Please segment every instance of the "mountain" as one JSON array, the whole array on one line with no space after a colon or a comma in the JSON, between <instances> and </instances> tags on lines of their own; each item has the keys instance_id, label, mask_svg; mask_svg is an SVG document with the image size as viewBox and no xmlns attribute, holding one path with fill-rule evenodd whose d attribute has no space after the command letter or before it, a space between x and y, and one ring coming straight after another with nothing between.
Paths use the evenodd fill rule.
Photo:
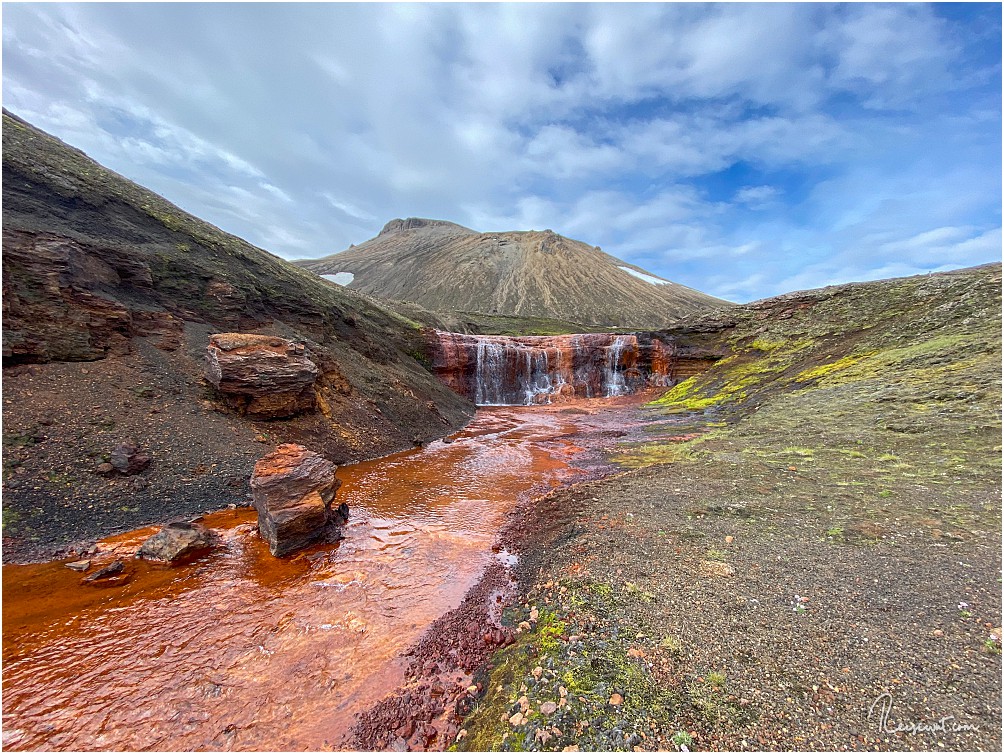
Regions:
<instances>
[{"instance_id":1,"label":"mountain","mask_svg":"<svg viewBox=\"0 0 1004 754\"><path fill-rule=\"evenodd\" d=\"M4 111L3 118L3 304L4 558L30 556L33 540L52 543L165 520L247 499L247 481L255 461L279 442L299 442L339 463L383 454L448 433L467 422L474 406L448 389L424 367L424 341L418 324L362 296L330 283L182 211L168 201L94 162L81 152ZM210 335L235 332L277 336L304 345L319 373L310 401L317 409L287 418L259 422L228 405L202 375ZM136 476L107 478L94 470L122 443L131 443L153 460L148 470Z\"/></svg>"},{"instance_id":2,"label":"mountain","mask_svg":"<svg viewBox=\"0 0 1004 754\"><path fill-rule=\"evenodd\" d=\"M571 240L549 230L481 233L450 222L413 218L391 220L376 237L337 254L315 260L299 260L296 264L355 290L385 299L415 302L426 309L549 318L603 327L658 328L692 312L718 307L728 303L682 285L658 277L580 241Z\"/></svg>"}]
</instances>

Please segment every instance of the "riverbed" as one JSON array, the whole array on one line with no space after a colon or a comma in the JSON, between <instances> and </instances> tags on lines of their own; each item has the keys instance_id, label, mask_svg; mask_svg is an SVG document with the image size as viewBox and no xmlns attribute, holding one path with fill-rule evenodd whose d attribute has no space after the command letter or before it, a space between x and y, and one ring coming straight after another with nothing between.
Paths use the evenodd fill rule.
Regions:
<instances>
[{"instance_id":1,"label":"riverbed","mask_svg":"<svg viewBox=\"0 0 1004 754\"><path fill-rule=\"evenodd\" d=\"M602 452L614 442L639 436L654 423L668 420L640 408L641 396L581 401L569 406L485 408L463 432L415 450L340 468L337 502L347 502L351 515L340 543L317 546L285 559L274 559L257 534L254 509L225 510L201 520L221 536L222 546L191 564L173 568L130 559L154 527L100 541L90 572L118 557L127 561L128 583L111 587L81 584L81 575L59 562L3 566L3 742L7 749L90 750L193 750L197 749L316 750L341 747L356 716L402 683L406 653L435 619L457 606L494 558L510 562L519 555L492 547L506 518L550 489L610 473Z\"/></svg>"}]
</instances>

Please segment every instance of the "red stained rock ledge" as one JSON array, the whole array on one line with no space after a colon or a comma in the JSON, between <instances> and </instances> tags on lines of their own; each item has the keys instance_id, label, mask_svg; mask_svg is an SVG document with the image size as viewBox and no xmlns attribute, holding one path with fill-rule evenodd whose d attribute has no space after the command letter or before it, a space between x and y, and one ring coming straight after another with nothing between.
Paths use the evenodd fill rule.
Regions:
<instances>
[{"instance_id":1,"label":"red stained rock ledge","mask_svg":"<svg viewBox=\"0 0 1004 754\"><path fill-rule=\"evenodd\" d=\"M318 454L297 444L283 444L257 462L251 481L254 507L258 510L258 524L260 535L268 542L272 555L280 557L322 539L335 539L339 537L338 525L347 521L348 507L344 503L333 510L332 503L341 482L335 478L336 465Z\"/></svg>"}]
</instances>

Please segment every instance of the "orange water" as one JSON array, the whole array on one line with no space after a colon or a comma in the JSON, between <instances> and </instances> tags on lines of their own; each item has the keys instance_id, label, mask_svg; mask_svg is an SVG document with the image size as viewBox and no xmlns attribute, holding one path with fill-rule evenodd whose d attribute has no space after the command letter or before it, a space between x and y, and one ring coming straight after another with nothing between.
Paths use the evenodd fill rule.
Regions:
<instances>
[{"instance_id":1,"label":"orange water","mask_svg":"<svg viewBox=\"0 0 1004 754\"><path fill-rule=\"evenodd\" d=\"M350 505L350 519L340 544L318 546L286 559L274 559L257 535L253 510L226 511L205 517L204 523L222 535L223 546L191 565L171 568L130 559L138 544L156 528L105 539L96 566L121 556L133 576L125 586L103 587L80 584L81 575L58 563L3 566L3 736L6 749L142 750L256 749L311 750L341 747L355 716L403 682L404 652L438 616L457 606L494 556L490 550L508 510L528 503L533 493L576 477L568 461L582 449L564 436L596 421L598 414L522 407L487 409L451 443L435 442L426 447L338 469L343 483L336 499ZM593 402L605 407L603 425L616 421L609 406L629 404L628 400Z\"/></svg>"}]
</instances>

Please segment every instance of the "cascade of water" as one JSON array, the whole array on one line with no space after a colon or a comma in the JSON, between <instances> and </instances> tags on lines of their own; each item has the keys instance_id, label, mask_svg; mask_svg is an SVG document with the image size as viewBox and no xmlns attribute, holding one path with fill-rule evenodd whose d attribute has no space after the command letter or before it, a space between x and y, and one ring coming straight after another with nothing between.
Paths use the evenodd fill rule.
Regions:
<instances>
[{"instance_id":1,"label":"cascade of water","mask_svg":"<svg viewBox=\"0 0 1004 754\"><path fill-rule=\"evenodd\" d=\"M655 338L639 343L639 336L596 333L555 336L488 336L439 333L435 370L450 387L483 406L528 405L575 397L609 397L627 395L646 383L661 385L673 379L675 367L673 350Z\"/></svg>"},{"instance_id":2,"label":"cascade of water","mask_svg":"<svg viewBox=\"0 0 1004 754\"><path fill-rule=\"evenodd\" d=\"M503 396L503 380L505 369L505 350L502 345L484 338L479 338L477 342L475 384L475 403L479 405L506 405Z\"/></svg>"},{"instance_id":3,"label":"cascade of water","mask_svg":"<svg viewBox=\"0 0 1004 754\"><path fill-rule=\"evenodd\" d=\"M606 348L605 385L605 397L625 395L629 392L621 365L622 356L628 339L624 336L617 336L611 345Z\"/></svg>"}]
</instances>

